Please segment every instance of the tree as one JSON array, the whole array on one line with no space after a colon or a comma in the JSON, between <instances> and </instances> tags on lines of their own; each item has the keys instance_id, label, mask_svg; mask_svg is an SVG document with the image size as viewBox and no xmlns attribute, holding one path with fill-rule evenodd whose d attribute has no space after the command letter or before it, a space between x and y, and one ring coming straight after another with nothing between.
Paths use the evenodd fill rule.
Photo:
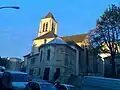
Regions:
<instances>
[{"instance_id":1,"label":"tree","mask_svg":"<svg viewBox=\"0 0 120 90\"><path fill-rule=\"evenodd\" d=\"M111 61L110 59L112 66L112 71L111 75L113 78L116 74L115 65L115 56L117 52L118 54L118 49L119 43L118 43L120 39L120 7L117 6L112 4L112 5L109 6L109 8L107 8L102 16L97 20L96 29L89 32L89 37L90 41L89 42L91 47L95 50L97 50L97 54L102 53L109 53L111 57ZM106 45L107 49L103 47L105 47Z\"/></svg>"},{"instance_id":2,"label":"tree","mask_svg":"<svg viewBox=\"0 0 120 90\"><path fill-rule=\"evenodd\" d=\"M8 68L9 60L8 62L7 58L1 58L0 56L0 66L5 66L3 67Z\"/></svg>"}]
</instances>

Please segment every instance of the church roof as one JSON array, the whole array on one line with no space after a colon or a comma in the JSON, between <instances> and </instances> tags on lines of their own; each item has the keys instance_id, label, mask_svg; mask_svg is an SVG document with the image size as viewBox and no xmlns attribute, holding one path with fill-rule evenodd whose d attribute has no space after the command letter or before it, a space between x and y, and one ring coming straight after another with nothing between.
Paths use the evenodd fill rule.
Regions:
<instances>
[{"instance_id":1,"label":"church roof","mask_svg":"<svg viewBox=\"0 0 120 90\"><path fill-rule=\"evenodd\" d=\"M68 41L80 42L84 41L84 39L89 35L87 34L77 34L79 35L75 35L69 36L61 37L63 40L67 42Z\"/></svg>"},{"instance_id":2,"label":"church roof","mask_svg":"<svg viewBox=\"0 0 120 90\"><path fill-rule=\"evenodd\" d=\"M46 44L63 44L67 45L67 43L59 37L57 37L48 43Z\"/></svg>"},{"instance_id":3,"label":"church roof","mask_svg":"<svg viewBox=\"0 0 120 90\"><path fill-rule=\"evenodd\" d=\"M58 36L52 31L49 32L41 36L34 39L34 40L47 38L54 38Z\"/></svg>"},{"instance_id":4,"label":"church roof","mask_svg":"<svg viewBox=\"0 0 120 90\"><path fill-rule=\"evenodd\" d=\"M55 21L56 21L52 13L50 12L43 18L51 18Z\"/></svg>"}]
</instances>

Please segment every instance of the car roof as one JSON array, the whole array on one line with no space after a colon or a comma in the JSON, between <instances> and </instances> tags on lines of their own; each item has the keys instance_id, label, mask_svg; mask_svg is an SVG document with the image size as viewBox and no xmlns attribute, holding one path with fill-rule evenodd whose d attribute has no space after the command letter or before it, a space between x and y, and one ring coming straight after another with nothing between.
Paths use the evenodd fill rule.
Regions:
<instances>
[{"instance_id":1,"label":"car roof","mask_svg":"<svg viewBox=\"0 0 120 90\"><path fill-rule=\"evenodd\" d=\"M49 84L54 85L44 80L38 79L32 79L32 82L35 82L41 84Z\"/></svg>"},{"instance_id":2,"label":"car roof","mask_svg":"<svg viewBox=\"0 0 120 90\"><path fill-rule=\"evenodd\" d=\"M12 74L26 74L28 73L17 71L7 70L4 72L8 72Z\"/></svg>"}]
</instances>

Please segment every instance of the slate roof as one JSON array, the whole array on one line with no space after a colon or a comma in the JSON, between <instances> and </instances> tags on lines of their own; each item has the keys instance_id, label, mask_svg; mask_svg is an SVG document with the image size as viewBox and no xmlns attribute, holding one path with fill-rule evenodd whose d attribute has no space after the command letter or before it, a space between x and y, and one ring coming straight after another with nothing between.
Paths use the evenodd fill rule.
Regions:
<instances>
[{"instance_id":1,"label":"slate roof","mask_svg":"<svg viewBox=\"0 0 120 90\"><path fill-rule=\"evenodd\" d=\"M49 32L41 36L34 39L34 40L41 39L50 38L54 38L58 36L52 31Z\"/></svg>"},{"instance_id":2,"label":"slate roof","mask_svg":"<svg viewBox=\"0 0 120 90\"><path fill-rule=\"evenodd\" d=\"M55 21L57 22L54 17L52 13L50 12L43 18L51 18Z\"/></svg>"},{"instance_id":3,"label":"slate roof","mask_svg":"<svg viewBox=\"0 0 120 90\"><path fill-rule=\"evenodd\" d=\"M77 34L79 35L75 35L69 36L61 37L63 40L67 42L68 41L80 42L84 41L84 40L87 36L89 34Z\"/></svg>"},{"instance_id":4,"label":"slate roof","mask_svg":"<svg viewBox=\"0 0 120 90\"><path fill-rule=\"evenodd\" d=\"M67 43L65 41L58 37L57 37L48 43L46 44L63 44L67 45Z\"/></svg>"}]
</instances>

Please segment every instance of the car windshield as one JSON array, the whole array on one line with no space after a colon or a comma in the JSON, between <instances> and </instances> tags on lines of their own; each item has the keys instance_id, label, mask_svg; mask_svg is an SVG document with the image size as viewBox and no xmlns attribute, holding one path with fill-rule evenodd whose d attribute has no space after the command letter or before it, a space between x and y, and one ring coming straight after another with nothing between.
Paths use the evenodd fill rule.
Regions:
<instances>
[{"instance_id":1,"label":"car windshield","mask_svg":"<svg viewBox=\"0 0 120 90\"><path fill-rule=\"evenodd\" d=\"M26 74L12 74L12 81L15 82L27 82L28 80L28 75Z\"/></svg>"}]
</instances>

